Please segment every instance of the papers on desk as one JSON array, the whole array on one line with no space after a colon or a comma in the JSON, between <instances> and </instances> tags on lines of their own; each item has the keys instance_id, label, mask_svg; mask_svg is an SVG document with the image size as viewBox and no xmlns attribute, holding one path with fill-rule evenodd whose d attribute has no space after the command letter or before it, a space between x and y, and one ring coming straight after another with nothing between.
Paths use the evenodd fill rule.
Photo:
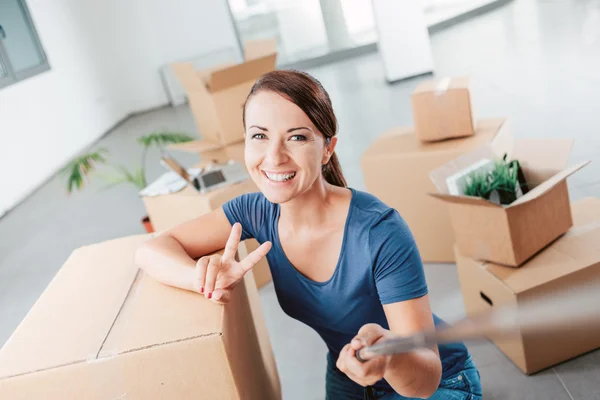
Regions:
<instances>
[{"instance_id":1,"label":"papers on desk","mask_svg":"<svg viewBox=\"0 0 600 400\"><path fill-rule=\"evenodd\" d=\"M165 173L145 188L139 192L140 196L149 197L169 194L178 192L185 188L187 184L184 179L175 173L170 171ZM191 176L195 176L199 174L201 170L200 168L191 168L186 170Z\"/></svg>"}]
</instances>

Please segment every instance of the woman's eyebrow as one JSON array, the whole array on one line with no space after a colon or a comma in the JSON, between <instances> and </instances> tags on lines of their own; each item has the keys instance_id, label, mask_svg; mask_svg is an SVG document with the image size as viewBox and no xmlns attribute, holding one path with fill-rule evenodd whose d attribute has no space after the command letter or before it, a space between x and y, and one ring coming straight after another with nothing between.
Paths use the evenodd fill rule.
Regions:
<instances>
[{"instance_id":1,"label":"woman's eyebrow","mask_svg":"<svg viewBox=\"0 0 600 400\"><path fill-rule=\"evenodd\" d=\"M294 127L296 128L292 128L287 131L289 133L297 130L301 130L305 129L310 131L313 132L311 131L313 130L308 127Z\"/></svg>"},{"instance_id":2,"label":"woman's eyebrow","mask_svg":"<svg viewBox=\"0 0 600 400\"><path fill-rule=\"evenodd\" d=\"M267 128L255 125L250 126L248 129L252 128L254 128L252 127L257 128L263 131L267 131L268 133L268 129Z\"/></svg>"}]
</instances>

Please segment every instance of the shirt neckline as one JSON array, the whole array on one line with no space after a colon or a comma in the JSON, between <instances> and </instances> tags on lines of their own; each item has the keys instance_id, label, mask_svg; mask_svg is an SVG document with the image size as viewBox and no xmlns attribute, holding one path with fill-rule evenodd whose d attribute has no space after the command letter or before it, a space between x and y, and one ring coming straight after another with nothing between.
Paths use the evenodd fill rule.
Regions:
<instances>
[{"instance_id":1,"label":"shirt neckline","mask_svg":"<svg viewBox=\"0 0 600 400\"><path fill-rule=\"evenodd\" d=\"M280 206L277 204L276 213L274 220L274 234L277 250L285 260L288 268L290 268L297 277L307 283L318 286L324 286L332 282L338 273L345 249L347 240L349 223L353 212L356 195L356 191L352 188L348 187L351 192L351 196L349 208L345 223L341 248L333 274L327 281L316 281L307 277L303 274L294 266L285 253L281 244L279 236L278 225L280 214Z\"/></svg>"}]
</instances>

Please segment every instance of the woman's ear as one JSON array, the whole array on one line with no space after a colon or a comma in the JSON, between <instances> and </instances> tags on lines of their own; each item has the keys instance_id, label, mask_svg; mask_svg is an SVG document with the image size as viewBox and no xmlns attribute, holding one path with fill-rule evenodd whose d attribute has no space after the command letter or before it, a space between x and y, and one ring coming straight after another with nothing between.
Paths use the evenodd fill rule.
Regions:
<instances>
[{"instance_id":1,"label":"woman's ear","mask_svg":"<svg viewBox=\"0 0 600 400\"><path fill-rule=\"evenodd\" d=\"M337 143L337 137L332 137L326 145L325 150L323 155L322 164L324 165L328 163L335 149L335 147Z\"/></svg>"}]
</instances>

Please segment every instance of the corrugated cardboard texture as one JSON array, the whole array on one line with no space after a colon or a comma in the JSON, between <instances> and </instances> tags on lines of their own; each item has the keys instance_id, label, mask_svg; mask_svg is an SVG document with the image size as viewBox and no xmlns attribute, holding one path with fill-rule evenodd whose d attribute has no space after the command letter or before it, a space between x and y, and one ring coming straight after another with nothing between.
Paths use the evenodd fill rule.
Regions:
<instances>
[{"instance_id":1,"label":"corrugated cardboard texture","mask_svg":"<svg viewBox=\"0 0 600 400\"><path fill-rule=\"evenodd\" d=\"M160 284L143 275L133 264L134 251L149 236L138 235L89 246L76 250L0 352L0 399L65 399L69 398L102 399L136 398L145 399L195 399L200 395L215 398L238 399L277 399L278 379L272 368L271 351L260 346L270 346L268 339L257 337L265 331L262 319L255 325L252 315L260 316L259 304L249 305L257 300L256 291L252 274L247 275L252 284L239 284L232 293L232 303L226 306L217 305L196 294Z\"/></svg>"},{"instance_id":2,"label":"corrugated cardboard texture","mask_svg":"<svg viewBox=\"0 0 600 400\"><path fill-rule=\"evenodd\" d=\"M505 120L500 118L478 121L476 134L470 137L434 143L423 143L418 140L411 128L398 128L384 134L370 146L361 158L362 169L367 190L398 211L406 221L415 237L421 256L425 262L454 262L453 248L454 236L448 212L444 204L427 194L436 190L428 176L431 171L461 154L472 150L493 139Z\"/></svg>"},{"instance_id":3,"label":"corrugated cardboard texture","mask_svg":"<svg viewBox=\"0 0 600 400\"><path fill-rule=\"evenodd\" d=\"M436 141L459 137L474 135L474 128L469 89L468 78L444 78L444 79L429 81L418 86L411 96L412 109L416 135L420 141Z\"/></svg>"},{"instance_id":4,"label":"corrugated cardboard texture","mask_svg":"<svg viewBox=\"0 0 600 400\"><path fill-rule=\"evenodd\" d=\"M525 302L537 296L551 295L569 287L600 280L600 200L595 198L586 198L571 205L574 218L574 225L572 229L530 260L517 269L474 260L466 257L457 251L457 262L460 282L466 309L469 314L484 310L490 305L482 298L481 292L496 305L514 301ZM510 348L496 343L515 363L523 372L531 374L596 348L600 347L600 337L595 329L577 330L573 329L555 333L527 333L520 340L523 349L519 352L516 341L512 343ZM590 321L590 327L597 325L594 321ZM564 318L568 320L569 314Z\"/></svg>"}]
</instances>

